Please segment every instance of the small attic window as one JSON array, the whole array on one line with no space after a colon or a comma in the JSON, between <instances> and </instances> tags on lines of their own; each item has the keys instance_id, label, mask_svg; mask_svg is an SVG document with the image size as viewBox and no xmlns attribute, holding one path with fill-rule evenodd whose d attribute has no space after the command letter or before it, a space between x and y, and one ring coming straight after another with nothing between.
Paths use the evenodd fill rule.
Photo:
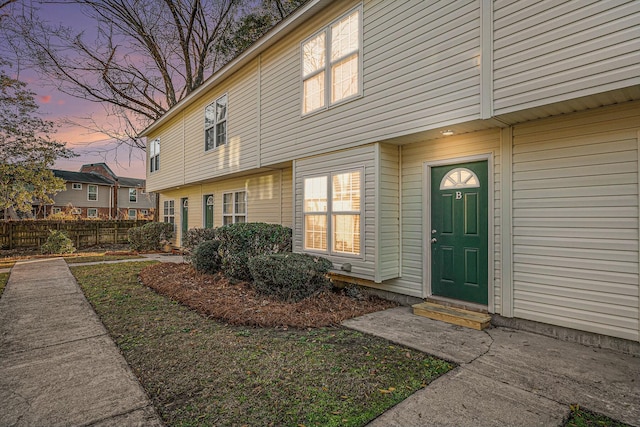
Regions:
<instances>
[{"instance_id":1,"label":"small attic window","mask_svg":"<svg viewBox=\"0 0 640 427\"><path fill-rule=\"evenodd\" d=\"M82 190L82 183L72 183L72 189L75 190Z\"/></svg>"},{"instance_id":2,"label":"small attic window","mask_svg":"<svg viewBox=\"0 0 640 427\"><path fill-rule=\"evenodd\" d=\"M476 188L480 186L478 178L475 173L468 169L464 168L455 168L445 175L440 184L440 190L467 188Z\"/></svg>"}]
</instances>

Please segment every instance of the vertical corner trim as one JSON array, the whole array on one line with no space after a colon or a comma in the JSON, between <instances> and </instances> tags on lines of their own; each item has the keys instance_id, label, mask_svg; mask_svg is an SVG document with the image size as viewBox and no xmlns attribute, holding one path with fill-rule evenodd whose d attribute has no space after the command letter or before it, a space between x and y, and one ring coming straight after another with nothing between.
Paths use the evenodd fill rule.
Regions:
<instances>
[{"instance_id":1,"label":"vertical corner trim","mask_svg":"<svg viewBox=\"0 0 640 427\"><path fill-rule=\"evenodd\" d=\"M493 4L492 0L480 0L480 53L480 111L481 119L488 119L492 117L494 112L493 109Z\"/></svg>"},{"instance_id":2,"label":"vertical corner trim","mask_svg":"<svg viewBox=\"0 0 640 427\"><path fill-rule=\"evenodd\" d=\"M501 219L501 270L502 274L501 287L501 314L506 317L513 317L514 308L513 259L513 237L512 218L513 214L512 203L512 186L513 136L512 127L508 127L501 129L500 147L501 153L501 207L500 211Z\"/></svg>"}]
</instances>

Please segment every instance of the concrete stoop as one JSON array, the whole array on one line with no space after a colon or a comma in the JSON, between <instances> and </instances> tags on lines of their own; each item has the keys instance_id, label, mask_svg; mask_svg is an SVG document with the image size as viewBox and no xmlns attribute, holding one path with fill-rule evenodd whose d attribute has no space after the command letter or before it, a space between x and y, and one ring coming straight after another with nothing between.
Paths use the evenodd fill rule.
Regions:
<instances>
[{"instance_id":1,"label":"concrete stoop","mask_svg":"<svg viewBox=\"0 0 640 427\"><path fill-rule=\"evenodd\" d=\"M448 306L428 301L418 304L412 306L414 314L436 320L442 321L448 323L470 328L477 330L482 330L488 327L491 321L491 316L485 313L481 313L460 308Z\"/></svg>"}]
</instances>

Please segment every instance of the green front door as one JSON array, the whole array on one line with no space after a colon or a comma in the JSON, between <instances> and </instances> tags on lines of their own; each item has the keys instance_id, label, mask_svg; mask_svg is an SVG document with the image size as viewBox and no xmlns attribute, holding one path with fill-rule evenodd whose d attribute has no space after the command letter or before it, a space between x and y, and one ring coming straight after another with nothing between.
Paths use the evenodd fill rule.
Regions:
<instances>
[{"instance_id":1,"label":"green front door","mask_svg":"<svg viewBox=\"0 0 640 427\"><path fill-rule=\"evenodd\" d=\"M213 228L213 216L214 200L214 196L212 195L206 195L204 196L205 208L205 219L204 224L205 228Z\"/></svg>"},{"instance_id":2,"label":"green front door","mask_svg":"<svg viewBox=\"0 0 640 427\"><path fill-rule=\"evenodd\" d=\"M188 198L182 198L181 201L181 239L183 243L187 233L188 229Z\"/></svg>"},{"instance_id":3,"label":"green front door","mask_svg":"<svg viewBox=\"0 0 640 427\"><path fill-rule=\"evenodd\" d=\"M432 294L482 304L488 304L488 210L487 161L441 166L431 168L431 228L429 236L431 248L432 286Z\"/></svg>"}]
</instances>

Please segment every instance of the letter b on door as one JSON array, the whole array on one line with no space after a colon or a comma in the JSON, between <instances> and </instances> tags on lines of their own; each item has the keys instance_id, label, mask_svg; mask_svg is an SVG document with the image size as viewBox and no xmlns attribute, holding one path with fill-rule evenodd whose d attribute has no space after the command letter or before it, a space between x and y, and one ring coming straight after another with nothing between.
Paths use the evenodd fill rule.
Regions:
<instances>
[{"instance_id":1,"label":"letter b on door","mask_svg":"<svg viewBox=\"0 0 640 427\"><path fill-rule=\"evenodd\" d=\"M462 192L460 191L456 191L455 195L455 199L458 200L462 199Z\"/></svg>"}]
</instances>

